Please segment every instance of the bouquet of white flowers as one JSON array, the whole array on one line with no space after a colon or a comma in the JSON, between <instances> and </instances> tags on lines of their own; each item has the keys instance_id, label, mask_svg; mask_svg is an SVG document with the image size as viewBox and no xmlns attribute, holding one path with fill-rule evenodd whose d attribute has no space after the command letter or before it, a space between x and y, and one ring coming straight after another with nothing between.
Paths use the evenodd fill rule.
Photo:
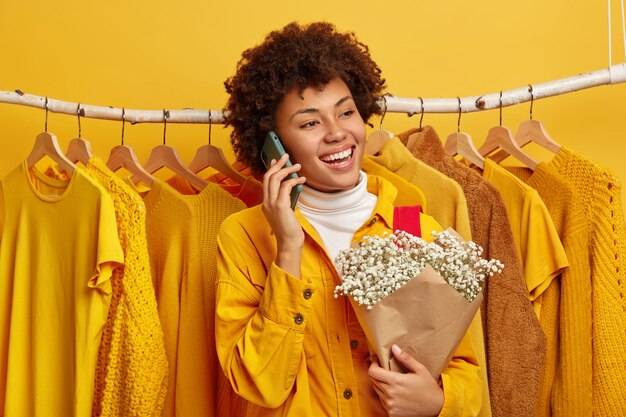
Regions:
<instances>
[{"instance_id":1,"label":"bouquet of white flowers","mask_svg":"<svg viewBox=\"0 0 626 417\"><path fill-rule=\"evenodd\" d=\"M370 345L370 351L378 356L383 368L401 371L402 367L391 357L390 346L395 343L408 352L425 366L435 378L445 369L479 307L482 300L482 286L485 278L502 271L503 265L498 260L481 258L482 248L473 242L465 242L451 229L434 234L434 241L428 242L403 231L377 236L367 236L356 247L340 251L335 260L343 282L335 288L335 297L345 294L349 297Z\"/></svg>"}]
</instances>

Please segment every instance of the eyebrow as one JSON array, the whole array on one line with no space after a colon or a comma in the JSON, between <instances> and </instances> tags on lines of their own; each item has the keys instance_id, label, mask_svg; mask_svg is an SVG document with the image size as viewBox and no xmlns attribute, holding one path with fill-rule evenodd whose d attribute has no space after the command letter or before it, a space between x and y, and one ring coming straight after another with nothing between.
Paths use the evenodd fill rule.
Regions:
<instances>
[{"instance_id":1,"label":"eyebrow","mask_svg":"<svg viewBox=\"0 0 626 417\"><path fill-rule=\"evenodd\" d=\"M314 113L318 113L320 109L312 108L303 108L305 109L300 109L295 112L290 118L290 120L297 115L302 114ZM344 103L349 100L353 100L353 97L348 95L344 97L337 101L334 106L335 108L340 106Z\"/></svg>"}]
</instances>

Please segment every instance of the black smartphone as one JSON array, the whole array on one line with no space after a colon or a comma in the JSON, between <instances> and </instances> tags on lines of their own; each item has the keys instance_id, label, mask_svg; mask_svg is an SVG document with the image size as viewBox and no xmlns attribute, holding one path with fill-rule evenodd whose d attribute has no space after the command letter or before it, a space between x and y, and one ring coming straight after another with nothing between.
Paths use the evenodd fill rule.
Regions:
<instances>
[{"instance_id":1,"label":"black smartphone","mask_svg":"<svg viewBox=\"0 0 626 417\"><path fill-rule=\"evenodd\" d=\"M274 131L269 131L266 136L261 152L261 159L267 171L273 158L277 162L286 152L279 138ZM303 188L302 184L299 184L292 188L290 196L292 210L294 210L300 193L301 193ZM286 178L298 178L297 174L293 173ZM292 166L292 162L288 160L285 165L285 167Z\"/></svg>"}]
</instances>

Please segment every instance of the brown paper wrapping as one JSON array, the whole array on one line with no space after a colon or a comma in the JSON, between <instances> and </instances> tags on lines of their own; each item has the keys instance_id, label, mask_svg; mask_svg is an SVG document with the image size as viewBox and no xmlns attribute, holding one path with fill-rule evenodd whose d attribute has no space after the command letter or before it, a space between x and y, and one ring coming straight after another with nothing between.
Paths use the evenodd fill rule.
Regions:
<instances>
[{"instance_id":1,"label":"brown paper wrapping","mask_svg":"<svg viewBox=\"0 0 626 417\"><path fill-rule=\"evenodd\" d=\"M371 353L377 355L383 368L401 372L406 371L393 357L390 349L394 343L410 354L427 368L436 380L447 366L482 302L482 293L478 295L471 303L461 295L451 286L431 267L427 266L420 274L409 281L402 287L380 301L369 310L350 299L360 324L366 335Z\"/></svg>"}]
</instances>

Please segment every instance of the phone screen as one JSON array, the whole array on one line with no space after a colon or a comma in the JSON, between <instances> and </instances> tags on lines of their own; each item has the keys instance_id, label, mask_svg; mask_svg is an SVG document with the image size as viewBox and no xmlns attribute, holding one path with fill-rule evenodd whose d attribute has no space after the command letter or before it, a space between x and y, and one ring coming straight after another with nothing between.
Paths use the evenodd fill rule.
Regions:
<instances>
[{"instance_id":1,"label":"phone screen","mask_svg":"<svg viewBox=\"0 0 626 417\"><path fill-rule=\"evenodd\" d=\"M261 159L267 171L272 160L278 161L286 152L279 138L275 132L271 131L267 133L261 152ZM303 187L299 184L292 188L290 196L291 200L291 206L292 210L295 208L299 195L302 191ZM298 178L297 174L293 173L286 178ZM286 162L285 166L292 166L291 160Z\"/></svg>"}]
</instances>

